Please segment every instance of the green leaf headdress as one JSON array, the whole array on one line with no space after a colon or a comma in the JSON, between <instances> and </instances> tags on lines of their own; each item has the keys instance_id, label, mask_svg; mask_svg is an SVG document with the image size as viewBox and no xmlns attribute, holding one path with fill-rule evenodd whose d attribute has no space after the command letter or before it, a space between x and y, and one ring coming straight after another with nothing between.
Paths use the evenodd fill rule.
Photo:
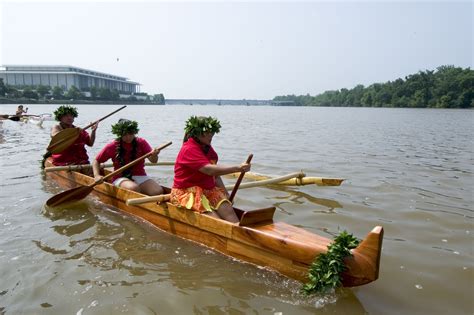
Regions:
<instances>
[{"instance_id":1,"label":"green leaf headdress","mask_svg":"<svg viewBox=\"0 0 474 315\"><path fill-rule=\"evenodd\" d=\"M77 108L69 105L62 105L53 112L55 117L55 120L60 121L60 119L64 116L68 114L71 114L75 119L78 115Z\"/></svg>"},{"instance_id":2,"label":"green leaf headdress","mask_svg":"<svg viewBox=\"0 0 474 315\"><path fill-rule=\"evenodd\" d=\"M116 124L112 125L112 133L116 135L119 138L126 134L137 134L139 130L137 122L126 119L119 119L119 120Z\"/></svg>"},{"instance_id":3,"label":"green leaf headdress","mask_svg":"<svg viewBox=\"0 0 474 315\"><path fill-rule=\"evenodd\" d=\"M210 117L203 117L191 116L186 122L185 129L185 133L187 137L197 137L205 133L209 132L213 134L219 133L221 127L220 123L216 118Z\"/></svg>"}]
</instances>

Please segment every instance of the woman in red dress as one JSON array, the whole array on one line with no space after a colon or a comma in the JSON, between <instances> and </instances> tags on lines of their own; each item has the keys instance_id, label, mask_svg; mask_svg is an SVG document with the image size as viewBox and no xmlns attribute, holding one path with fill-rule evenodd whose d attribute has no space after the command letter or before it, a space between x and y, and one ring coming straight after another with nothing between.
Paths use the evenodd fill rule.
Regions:
<instances>
[{"instance_id":1,"label":"woman in red dress","mask_svg":"<svg viewBox=\"0 0 474 315\"><path fill-rule=\"evenodd\" d=\"M54 165L77 165L90 164L88 155L85 147L86 145L92 147L95 141L98 122L91 127L92 131L90 135L87 131L81 129L79 136L76 141L63 151L52 155L52 161ZM54 111L55 119L60 123L52 127L51 133L51 137L53 137L60 132L68 128L77 128L74 124L74 120L78 115L77 108L67 105L62 105ZM87 174L92 175L91 169L87 169Z\"/></svg>"},{"instance_id":2,"label":"woman in red dress","mask_svg":"<svg viewBox=\"0 0 474 315\"><path fill-rule=\"evenodd\" d=\"M139 130L137 122L126 119L120 119L116 124L112 125L112 132L118 137L106 145L97 155L93 163L93 169L95 180L100 180L102 176L100 174L100 164L112 159L114 166L114 171L123 166L148 153L154 151L148 158L150 162L155 163L158 161L159 150L153 149L145 139L136 136ZM163 193L163 188L146 174L145 169L145 160L142 161L118 175L112 178L112 181L115 186L139 192L148 195L159 195Z\"/></svg>"},{"instance_id":3,"label":"woman in red dress","mask_svg":"<svg viewBox=\"0 0 474 315\"><path fill-rule=\"evenodd\" d=\"M245 163L238 165L226 166L217 164L218 156L216 152L211 145L214 134L218 133L221 127L220 123L217 119L210 117L201 117L191 116L186 123L184 141L176 160L174 171L174 180L173 187L171 191L171 202L177 206L181 206L191 210L235 223L239 221L233 208L227 191L220 176L223 175L242 171L246 172L250 170L250 164Z\"/></svg>"}]
</instances>

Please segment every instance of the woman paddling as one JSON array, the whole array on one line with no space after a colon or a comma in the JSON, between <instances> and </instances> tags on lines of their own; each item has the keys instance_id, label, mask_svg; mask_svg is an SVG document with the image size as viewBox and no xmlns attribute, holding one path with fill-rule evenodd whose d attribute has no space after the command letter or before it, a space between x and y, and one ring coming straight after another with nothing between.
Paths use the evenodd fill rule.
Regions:
<instances>
[{"instance_id":1,"label":"woman paddling","mask_svg":"<svg viewBox=\"0 0 474 315\"><path fill-rule=\"evenodd\" d=\"M238 218L235 213L227 191L220 176L223 175L242 171L246 172L250 170L250 164L244 164L229 166L217 165L218 156L211 144L213 136L220 131L221 125L217 119L210 117L200 117L192 116L186 121L184 141L176 160L174 171L174 182L170 197L173 204L177 206L181 206L194 211L232 222L239 222Z\"/></svg>"},{"instance_id":2,"label":"woman paddling","mask_svg":"<svg viewBox=\"0 0 474 315\"><path fill-rule=\"evenodd\" d=\"M62 152L52 155L53 164L58 166L67 165L77 165L90 164L89 159L85 145L92 147L95 141L98 122L91 127L92 131L90 135L87 131L83 130L82 129L76 141ZM64 130L70 128L77 128L74 124L74 120L78 115L77 108L67 105L62 105L54 113L55 119L60 123L52 127L51 136L52 137ZM86 169L85 173L92 175L91 169Z\"/></svg>"},{"instance_id":3,"label":"woman paddling","mask_svg":"<svg viewBox=\"0 0 474 315\"><path fill-rule=\"evenodd\" d=\"M116 124L112 125L112 133L116 135L116 139L106 145L97 155L93 163L93 167L94 177L99 181L102 177L100 174L100 164L112 159L114 166L115 171L130 162L152 151L156 151L148 158L151 163L156 163L158 159L159 150L153 149L144 138L135 137L139 130L137 122L124 119L120 119ZM112 178L113 183L115 186L139 192L148 195L159 195L163 193L163 188L156 182L147 176L144 167L146 162L142 161L135 166Z\"/></svg>"}]
</instances>

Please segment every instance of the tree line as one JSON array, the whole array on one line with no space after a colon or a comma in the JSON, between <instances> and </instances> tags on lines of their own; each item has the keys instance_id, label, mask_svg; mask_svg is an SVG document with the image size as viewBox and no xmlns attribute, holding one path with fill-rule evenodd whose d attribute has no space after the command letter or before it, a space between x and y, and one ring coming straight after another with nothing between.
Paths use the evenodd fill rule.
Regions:
<instances>
[{"instance_id":1,"label":"tree line","mask_svg":"<svg viewBox=\"0 0 474 315\"><path fill-rule=\"evenodd\" d=\"M304 95L297 96L293 95L277 96L272 100L277 104L300 106L336 106L359 107L399 107L422 108L474 108L474 71L469 68L464 69L450 65L439 66L435 71L426 70L406 76L404 80L400 78L394 81L389 81L385 83L375 83L367 87L358 85L351 89L344 88L334 91L327 91L316 96Z\"/></svg>"},{"instance_id":2,"label":"tree line","mask_svg":"<svg viewBox=\"0 0 474 315\"><path fill-rule=\"evenodd\" d=\"M52 87L43 85L15 87L10 85L5 85L2 78L0 78L0 96L5 97L9 99L26 101L31 100L67 100L74 101L78 100L99 101L114 101L145 102L160 104L165 104L165 99L163 94L148 95L147 93L138 93L130 94L124 98L117 90L104 87L93 87L80 90L80 89L75 86L71 86L68 90L64 90L61 86Z\"/></svg>"}]
</instances>

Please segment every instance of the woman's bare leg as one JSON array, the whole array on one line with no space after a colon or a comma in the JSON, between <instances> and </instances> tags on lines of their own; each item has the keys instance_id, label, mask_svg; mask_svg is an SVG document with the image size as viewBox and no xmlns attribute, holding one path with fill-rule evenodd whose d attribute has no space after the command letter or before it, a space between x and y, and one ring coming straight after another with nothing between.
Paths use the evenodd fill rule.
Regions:
<instances>
[{"instance_id":1,"label":"woman's bare leg","mask_svg":"<svg viewBox=\"0 0 474 315\"><path fill-rule=\"evenodd\" d=\"M215 218L222 219L216 211L212 211L210 212L204 212L203 214L210 216Z\"/></svg>"},{"instance_id":2,"label":"woman's bare leg","mask_svg":"<svg viewBox=\"0 0 474 315\"><path fill-rule=\"evenodd\" d=\"M134 181L130 180L123 180L119 185L120 188L124 188L130 190L138 192L141 192L140 188Z\"/></svg>"},{"instance_id":3,"label":"woman's bare leg","mask_svg":"<svg viewBox=\"0 0 474 315\"><path fill-rule=\"evenodd\" d=\"M223 202L216 211L222 219L235 223L239 222L239 220L232 206L229 202Z\"/></svg>"},{"instance_id":4,"label":"woman's bare leg","mask_svg":"<svg viewBox=\"0 0 474 315\"><path fill-rule=\"evenodd\" d=\"M163 194L164 190L163 189L158 183L151 179L149 179L147 180L141 184L139 186L142 193L151 196L159 195Z\"/></svg>"}]
</instances>

